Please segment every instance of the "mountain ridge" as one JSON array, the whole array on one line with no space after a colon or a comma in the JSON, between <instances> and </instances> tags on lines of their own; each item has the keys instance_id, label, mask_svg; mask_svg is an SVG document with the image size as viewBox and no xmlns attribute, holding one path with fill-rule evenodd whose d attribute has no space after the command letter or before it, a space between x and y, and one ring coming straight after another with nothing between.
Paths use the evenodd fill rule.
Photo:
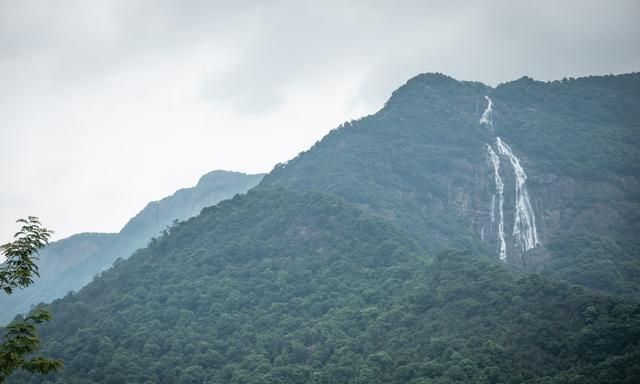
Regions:
<instances>
[{"instance_id":1,"label":"mountain ridge","mask_svg":"<svg viewBox=\"0 0 640 384\"><path fill-rule=\"evenodd\" d=\"M203 175L194 187L183 188L160 200L151 202L126 223L119 233L81 233L53 242L40 251L39 264L40 276L31 287L17 291L12 295L0 297L0 324L10 321L16 314L27 312L31 306L61 297L71 290L75 291L91 281L95 275L110 267L116 259L129 257L136 249L146 246L151 237L158 236L175 220L182 220L197 215L202 208L232 197L237 193L244 193L260 181L264 174L249 175L238 172L217 170Z\"/></svg>"},{"instance_id":2,"label":"mountain ridge","mask_svg":"<svg viewBox=\"0 0 640 384\"><path fill-rule=\"evenodd\" d=\"M516 268L536 271L547 270L554 256L545 246L572 232L586 231L605 239L610 238L624 248L626 262L635 272L640 269L632 254L637 247L633 234L640 232L640 207L639 182L640 146L637 133L640 115L640 73L626 75L587 77L575 80L540 82L524 78L492 88L479 83L461 82L442 74L418 75L395 91L386 106L376 113L333 130L313 147L267 175L258 188L273 186L302 191L313 190L336 195L367 210L396 222L429 249L436 252L451 247L458 247L491 253L497 246L494 232L490 238L482 233L491 227L491 200L494 189L493 172L486 148L488 144L495 145L498 136L508 144L526 173L528 193L537 219L542 247L523 253L508 244L511 264ZM505 217L514 217L513 166L505 159L501 169L505 183ZM493 100L493 122L490 127L479 123L487 105L486 96ZM639 278L615 289L639 298ZM560 274L571 281L589 285L585 279L572 280L570 270ZM620 266L609 266L606 273L621 274ZM505 228L507 237L511 237L513 218Z\"/></svg>"},{"instance_id":3,"label":"mountain ridge","mask_svg":"<svg viewBox=\"0 0 640 384\"><path fill-rule=\"evenodd\" d=\"M44 354L65 360L66 370L45 378L49 383L84 384L92 382L169 383L388 383L634 383L640 380L640 307L637 300L640 279L635 233L638 196L629 192L637 178L625 168L624 161L638 158L638 137L621 142L617 138L639 127L625 125L636 113L640 97L620 102L626 115L609 118L593 106L615 104L615 94L593 92L612 79L597 78L585 89L569 84L537 84L529 90L527 79L497 92L479 83L460 83L441 74L420 77L394 94L394 101L374 115L342 125L296 158L279 165L248 193L202 210L201 214L170 228L126 260L120 260L86 287L51 304L54 320L42 328ZM521 251L514 232L523 209L517 202L528 202L536 217L540 245ZM623 166L611 168L597 161L583 161L585 156L625 152ZM563 138L575 137L577 141L598 138L604 147L579 151ZM503 214L507 257L500 261L497 225L498 212ZM11 383L35 383L42 379L18 372ZM569 108L555 108L553 100L573 100ZM493 102L495 120L480 121ZM612 182L622 175L629 179L623 186ZM499 167L491 159L489 148L495 153ZM640 79L629 91L640 90ZM552 153L544 143L556 143Z\"/></svg>"}]
</instances>

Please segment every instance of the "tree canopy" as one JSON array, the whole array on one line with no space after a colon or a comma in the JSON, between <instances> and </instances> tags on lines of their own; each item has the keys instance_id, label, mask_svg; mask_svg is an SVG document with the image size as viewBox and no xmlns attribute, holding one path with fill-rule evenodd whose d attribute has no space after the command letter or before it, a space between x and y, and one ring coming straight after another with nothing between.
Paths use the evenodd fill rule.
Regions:
<instances>
[{"instance_id":1,"label":"tree canopy","mask_svg":"<svg viewBox=\"0 0 640 384\"><path fill-rule=\"evenodd\" d=\"M42 328L43 352L65 360L66 368L61 373L47 375L44 382L61 384L118 383L283 383L564 383L584 377L597 377L599 382L636 383L640 378L637 360L640 341L640 306L537 276L516 276L492 258L459 251L446 251L433 258L394 225L370 216L336 198L316 193L299 194L277 190L252 192L204 210L200 216L177 225L128 259L119 262L83 289L51 304L57 318ZM12 383L42 383L41 379L20 373Z\"/></svg>"}]
</instances>

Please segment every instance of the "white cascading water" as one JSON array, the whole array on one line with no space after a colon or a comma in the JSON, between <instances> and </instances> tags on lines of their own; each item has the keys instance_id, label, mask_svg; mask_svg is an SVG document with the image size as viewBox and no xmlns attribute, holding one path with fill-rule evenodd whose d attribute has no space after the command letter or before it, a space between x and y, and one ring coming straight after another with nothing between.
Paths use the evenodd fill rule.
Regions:
<instances>
[{"instance_id":1,"label":"white cascading water","mask_svg":"<svg viewBox=\"0 0 640 384\"><path fill-rule=\"evenodd\" d=\"M495 211L496 195L494 194L493 193L492 198L490 210L490 217L491 227L491 231L493 231L493 223L495 223Z\"/></svg>"},{"instance_id":2,"label":"white cascading water","mask_svg":"<svg viewBox=\"0 0 640 384\"><path fill-rule=\"evenodd\" d=\"M491 128L493 127L493 103L491 99L487 96L485 96L485 100L486 99L488 104L481 117L479 123Z\"/></svg>"},{"instance_id":3,"label":"white cascading water","mask_svg":"<svg viewBox=\"0 0 640 384\"><path fill-rule=\"evenodd\" d=\"M523 251L527 251L539 245L535 216L526 187L527 176L522 167L519 160L510 147L498 136L495 143L499 154L508 158L514 170L516 184L515 189L515 214L513 230L516 245ZM489 159L493 167L496 191L492 196L491 207L491 229L493 233L493 224L496 220L495 212L496 208L496 194L498 198L498 224L499 258L504 261L507 256L507 250L504 232L504 184L499 174L500 166L500 158L489 144L486 145ZM493 101L486 95L487 106L478 122L493 130ZM484 232L480 235L484 240Z\"/></svg>"},{"instance_id":4,"label":"white cascading water","mask_svg":"<svg viewBox=\"0 0 640 384\"><path fill-rule=\"evenodd\" d=\"M535 219L535 215L532 207L526 187L526 181L527 177L521 165L519 160L513 153L512 149L499 137L496 137L496 143L499 153L509 158L514 171L516 181L515 190L515 218L513 230L513 235L518 246L524 251L530 250L539 244Z\"/></svg>"},{"instance_id":5,"label":"white cascading water","mask_svg":"<svg viewBox=\"0 0 640 384\"><path fill-rule=\"evenodd\" d=\"M487 144L487 150L491 164L493 165L496 192L498 197L498 228L499 250L499 257L502 261L506 260L507 254L504 230L504 215L503 211L504 199L504 184L499 174L500 164L500 159L491 146ZM492 198L492 221L496 220L494 214L496 193Z\"/></svg>"}]
</instances>

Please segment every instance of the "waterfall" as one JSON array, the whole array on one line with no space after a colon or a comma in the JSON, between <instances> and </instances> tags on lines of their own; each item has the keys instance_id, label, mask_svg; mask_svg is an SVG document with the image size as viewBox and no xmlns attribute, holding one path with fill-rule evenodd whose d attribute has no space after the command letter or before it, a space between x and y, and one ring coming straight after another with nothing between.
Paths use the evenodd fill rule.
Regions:
<instances>
[{"instance_id":1,"label":"waterfall","mask_svg":"<svg viewBox=\"0 0 640 384\"><path fill-rule=\"evenodd\" d=\"M520 246L522 251L527 251L539 245L534 212L530 201L526 186L526 182L527 176L520 164L520 160L515 155L510 147L498 136L496 142L497 147L500 154L508 158L513 168L516 182L515 189L515 214L513 232L517 246Z\"/></svg>"},{"instance_id":2,"label":"waterfall","mask_svg":"<svg viewBox=\"0 0 640 384\"><path fill-rule=\"evenodd\" d=\"M488 104L479 121L481 125L483 124L488 127L493 128L493 103L491 99L487 96L485 96L486 101L487 100Z\"/></svg>"},{"instance_id":3,"label":"waterfall","mask_svg":"<svg viewBox=\"0 0 640 384\"><path fill-rule=\"evenodd\" d=\"M500 164L500 159L491 146L487 144L487 150L491 164L493 165L496 192L498 196L498 228L499 250L499 256L500 260L505 261L507 256L506 245L504 230L504 215L503 211L504 201L504 184L499 174ZM492 221L495 221L494 211L496 194L494 194L492 198Z\"/></svg>"},{"instance_id":4,"label":"waterfall","mask_svg":"<svg viewBox=\"0 0 640 384\"><path fill-rule=\"evenodd\" d=\"M513 152L509 145L504 142L500 137L496 137L497 154L490 145L486 144L489 159L494 171L495 191L492 195L490 215L491 233L493 233L494 224L497 219L498 227L499 256L500 260L505 261L507 256L507 248L504 230L504 183L500 175L500 156L508 158L514 171L515 181L515 207L513 231L513 236L515 240L515 246L520 248L523 252L534 248L540 244L538 238L535 217L526 186L526 174L520 163L519 159ZM487 105L478 123L493 130L494 126L493 119L494 112L493 103L490 97L486 96ZM481 237L484 241L484 228L482 228ZM496 207L498 212L496 219Z\"/></svg>"},{"instance_id":5,"label":"waterfall","mask_svg":"<svg viewBox=\"0 0 640 384\"><path fill-rule=\"evenodd\" d=\"M495 209L496 199L496 195L495 192L492 196L490 211L490 215L491 229L493 232L493 223L495 223Z\"/></svg>"}]
</instances>

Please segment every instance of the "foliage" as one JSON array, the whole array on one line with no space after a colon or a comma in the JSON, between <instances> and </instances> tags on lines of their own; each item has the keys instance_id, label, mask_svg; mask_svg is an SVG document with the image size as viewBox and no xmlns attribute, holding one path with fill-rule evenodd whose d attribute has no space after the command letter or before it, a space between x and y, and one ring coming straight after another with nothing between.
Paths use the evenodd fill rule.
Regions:
<instances>
[{"instance_id":1,"label":"foliage","mask_svg":"<svg viewBox=\"0 0 640 384\"><path fill-rule=\"evenodd\" d=\"M446 251L431 261L420 247L392 225L368 215L335 198L319 194L297 194L280 190L251 192L207 209L200 216L179 224L128 259L119 262L84 289L51 304L58 317L43 329L43 350L67 361L66 371L46 376L49 383L190 383L213 382L238 383L450 383L455 382L532 383L555 382L587 376L602 368L601 377L624 378L630 383L639 380L635 359L640 341L640 306L534 276L516 277L497 262L463 252ZM24 373L15 377L15 383L36 383Z\"/></svg>"},{"instance_id":2,"label":"foliage","mask_svg":"<svg viewBox=\"0 0 640 384\"><path fill-rule=\"evenodd\" d=\"M566 232L557 233L548 247L555 257L543 268L543 274L562 280L587 287L598 292L614 294L637 302L640 298L640 294L637 282L640 281L640 261L637 256L640 252L640 246L636 243L627 243L596 235L583 232Z\"/></svg>"},{"instance_id":3,"label":"foliage","mask_svg":"<svg viewBox=\"0 0 640 384\"><path fill-rule=\"evenodd\" d=\"M7 324L16 314L28 312L31 307L41 302L48 302L64 296L69 291L76 291L91 281L95 275L110 267L118 257L126 258L136 250L146 245L152 237L157 235L176 218L181 220L197 215L203 207L213 205L221 200L231 198L237 193L243 193L257 184L263 178L263 174L251 175L236 172L214 171L203 176L195 187L182 189L170 196L150 203L127 223L119 233L81 233L52 243L41 251L38 266L41 277L26 289L20 290L9 296L0 296L0 324Z\"/></svg>"},{"instance_id":4,"label":"foliage","mask_svg":"<svg viewBox=\"0 0 640 384\"><path fill-rule=\"evenodd\" d=\"M36 325L51 320L51 316L49 312L43 309L38 309L28 317L8 325L6 329L2 331L3 341L0 345L0 384L4 382L11 373L18 369L23 369L29 372L45 374L56 371L63 365L60 361L40 357L26 358L38 349L40 342L36 330ZM0 247L1 254L6 258L4 263L0 267L0 286L7 294L11 294L14 289L28 287L33 281L33 275L38 276L37 257L37 251L45 246L53 232L43 227L37 217L30 216L26 219L20 219L16 222L23 224L21 228L14 236L15 240Z\"/></svg>"},{"instance_id":5,"label":"foliage","mask_svg":"<svg viewBox=\"0 0 640 384\"><path fill-rule=\"evenodd\" d=\"M57 370L62 367L62 363L58 360L54 360L38 357L28 359L24 358L38 350L40 343L35 326L52 319L49 312L43 309L38 309L22 321L15 322L9 325L4 332L4 340L0 347L0 383L3 383L12 372L20 368L32 373L46 374Z\"/></svg>"},{"instance_id":6,"label":"foliage","mask_svg":"<svg viewBox=\"0 0 640 384\"><path fill-rule=\"evenodd\" d=\"M634 176L640 174L640 142L637 134L640 118L640 72L617 76L596 76L545 83L526 78L498 86L493 94L500 113L498 133L509 135L512 141L537 160L538 166L545 172L567 175L581 179L600 180L623 176Z\"/></svg>"},{"instance_id":7,"label":"foliage","mask_svg":"<svg viewBox=\"0 0 640 384\"><path fill-rule=\"evenodd\" d=\"M637 74L542 83L526 78L494 88L431 74L418 76L399 89L379 113L340 127L297 158L276 167L256 190L204 210L199 216L174 226L127 260L121 260L83 289L52 304L58 318L42 327L43 351L66 360L66 371L46 376L47 383L310 383L640 383L640 307L635 299L640 287L637 256L638 210L640 202L637 192L638 139L636 135L640 79ZM492 185L484 150L497 134L509 141L523 161L545 246L523 257L539 256L541 274L518 274L496 261L491 249L479 238L477 223L488 219ZM491 94L497 108L494 131L478 125L486 94ZM37 379L19 371L12 383L36 383ZM436 251L454 247L467 251ZM558 280L584 285L588 290Z\"/></svg>"},{"instance_id":8,"label":"foliage","mask_svg":"<svg viewBox=\"0 0 640 384\"><path fill-rule=\"evenodd\" d=\"M0 246L0 254L3 256L4 262L0 267L0 288L10 295L15 288L24 288L32 284L34 276L39 276L36 263L37 259L35 255L39 249L43 248L47 244L52 232L42 226L37 217L30 216L26 219L20 219L16 221L22 224L21 228L14 236L14 241Z\"/></svg>"},{"instance_id":9,"label":"foliage","mask_svg":"<svg viewBox=\"0 0 640 384\"><path fill-rule=\"evenodd\" d=\"M399 225L431 252L451 247L478 250L482 249L479 237L468 232L467 214L464 201L467 197L462 191L472 191L477 180L469 170L482 158L487 135L478 126L478 108L489 88L479 83L460 82L440 74L428 74L415 77L394 93L383 109L373 115L345 124L334 130L311 148L283 166L277 166L261 183L261 188L282 187L298 191L316 191L338 196L364 209Z\"/></svg>"},{"instance_id":10,"label":"foliage","mask_svg":"<svg viewBox=\"0 0 640 384\"><path fill-rule=\"evenodd\" d=\"M492 173L486 157L486 145L500 136L510 144L519 157L528 177L527 185L536 216L543 249L536 253L513 256L515 267L543 273L603 292L640 298L640 274L618 272L629 267L632 272L640 269L638 234L640 230L640 134L640 73L616 76L598 76L542 83L527 77L492 88L477 83L460 82L440 74L418 75L394 93L383 109L373 115L348 123L334 130L310 149L266 175L260 188L281 187L298 191L319 191L337 196L396 224L433 254L448 248L468 249L478 253L495 254L497 236L482 236L492 226L490 217L492 196L495 190ZM580 232L614 246L618 255L624 254L624 265L611 260L607 253L593 242L569 241L561 248L556 245ZM503 163L505 187L505 217L513 217L511 167ZM486 105L485 94L494 101L494 128L480 127L479 119ZM591 277L579 278L578 264L586 267ZM506 220L506 234L512 233L512 221ZM615 275L614 282L602 284ZM581 258L588 253L589 263ZM595 247L587 253L586 245Z\"/></svg>"}]
</instances>

